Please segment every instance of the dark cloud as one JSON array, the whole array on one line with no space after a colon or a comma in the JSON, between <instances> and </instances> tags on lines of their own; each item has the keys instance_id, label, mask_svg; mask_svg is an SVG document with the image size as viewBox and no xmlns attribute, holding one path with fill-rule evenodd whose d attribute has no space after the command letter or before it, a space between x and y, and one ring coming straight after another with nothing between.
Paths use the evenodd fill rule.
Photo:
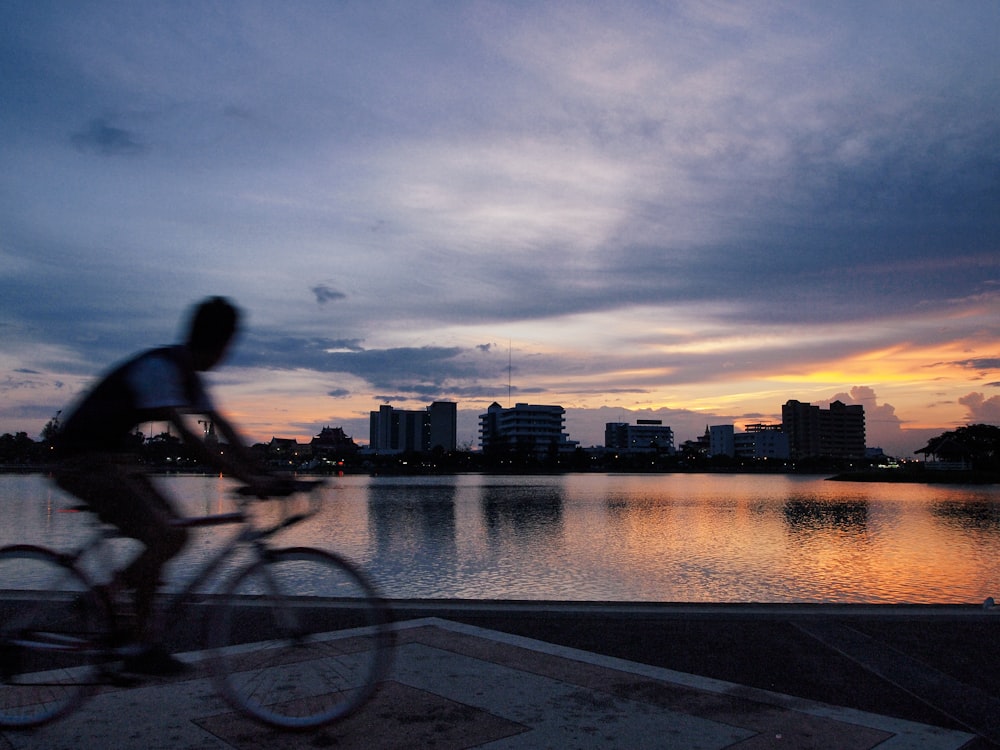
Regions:
<instances>
[{"instance_id":1,"label":"dark cloud","mask_svg":"<svg viewBox=\"0 0 1000 750\"><path fill-rule=\"evenodd\" d=\"M440 391L444 383L452 381L462 381L483 376L482 367L475 358L467 356L468 350L457 347L426 347L407 347L355 352L341 352L330 354L327 369L335 372L344 372L363 378L376 388L397 390L403 388L410 393L428 393Z\"/></svg>"},{"instance_id":2,"label":"dark cloud","mask_svg":"<svg viewBox=\"0 0 1000 750\"><path fill-rule=\"evenodd\" d=\"M106 119L98 118L93 120L83 129L71 135L71 141L76 148L82 151L89 151L109 156L118 155L131 156L147 152L147 146L140 142L130 131L111 125Z\"/></svg>"},{"instance_id":3,"label":"dark cloud","mask_svg":"<svg viewBox=\"0 0 1000 750\"><path fill-rule=\"evenodd\" d=\"M956 361L952 364L970 369L983 370L1000 369L1000 358L978 358L974 359Z\"/></svg>"},{"instance_id":4,"label":"dark cloud","mask_svg":"<svg viewBox=\"0 0 1000 750\"><path fill-rule=\"evenodd\" d=\"M349 390L341 388L337 388L327 392L327 395L334 398L344 398L348 397L352 394Z\"/></svg>"},{"instance_id":5,"label":"dark cloud","mask_svg":"<svg viewBox=\"0 0 1000 750\"><path fill-rule=\"evenodd\" d=\"M356 339L335 339L327 342L327 349L332 351L341 350L356 352L364 351L363 340L355 338Z\"/></svg>"},{"instance_id":6,"label":"dark cloud","mask_svg":"<svg viewBox=\"0 0 1000 750\"><path fill-rule=\"evenodd\" d=\"M320 284L311 288L318 304L322 305L332 301L340 300L346 298L346 294L336 290L324 284Z\"/></svg>"},{"instance_id":7,"label":"dark cloud","mask_svg":"<svg viewBox=\"0 0 1000 750\"><path fill-rule=\"evenodd\" d=\"M496 382L499 376L505 372L506 363L486 356L477 348L427 346L380 349L363 349L358 339L342 339L302 338L249 334L246 342L240 342L233 357L233 365L279 369L309 369L329 373L345 373L361 378L378 390L423 395L461 392L465 395L482 392L487 389L475 384L480 381Z\"/></svg>"}]
</instances>

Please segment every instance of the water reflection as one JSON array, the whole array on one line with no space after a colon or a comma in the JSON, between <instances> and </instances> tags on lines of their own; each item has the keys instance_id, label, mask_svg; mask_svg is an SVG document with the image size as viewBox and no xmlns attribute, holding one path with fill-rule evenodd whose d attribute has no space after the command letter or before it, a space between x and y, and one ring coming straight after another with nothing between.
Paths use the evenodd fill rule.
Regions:
<instances>
[{"instance_id":1,"label":"water reflection","mask_svg":"<svg viewBox=\"0 0 1000 750\"><path fill-rule=\"evenodd\" d=\"M486 537L493 545L509 539L520 545L528 545L547 541L562 534L564 523L563 514L565 494L561 486L542 485L536 486L487 485L480 488L480 505Z\"/></svg>"},{"instance_id":2,"label":"water reflection","mask_svg":"<svg viewBox=\"0 0 1000 750\"><path fill-rule=\"evenodd\" d=\"M806 534L813 532L832 530L861 535L867 530L871 503L861 500L849 500L841 502L833 502L804 497L790 497L783 505L782 511L786 524L793 533Z\"/></svg>"},{"instance_id":3,"label":"water reflection","mask_svg":"<svg viewBox=\"0 0 1000 750\"><path fill-rule=\"evenodd\" d=\"M418 484L414 485L373 483L368 488L368 521L371 537L374 541L377 555L388 554L405 550L430 549L440 553L455 549L456 533L455 499L457 489L454 484L432 485Z\"/></svg>"},{"instance_id":4,"label":"water reflection","mask_svg":"<svg viewBox=\"0 0 1000 750\"><path fill-rule=\"evenodd\" d=\"M933 516L947 526L951 526L961 529L1000 532L1000 504L984 500L967 502L946 501L932 507L931 512Z\"/></svg>"},{"instance_id":5,"label":"water reflection","mask_svg":"<svg viewBox=\"0 0 1000 750\"><path fill-rule=\"evenodd\" d=\"M835 483L819 477L679 475L572 475L560 477L498 477L466 475L451 477L396 478L346 477L330 481L319 516L282 534L279 544L330 548L360 563L388 596L666 601L857 602L982 602L986 596L1000 596L1000 487L974 488ZM65 502L43 477L0 476L0 544L28 541L67 548L84 528L80 515L57 512ZM230 483L215 477L174 477L163 479L175 497L183 498L189 512L202 513L228 509ZM233 529L212 529L197 535L178 564L178 573L207 554ZM263 503L259 513L277 512L272 504Z\"/></svg>"}]
</instances>

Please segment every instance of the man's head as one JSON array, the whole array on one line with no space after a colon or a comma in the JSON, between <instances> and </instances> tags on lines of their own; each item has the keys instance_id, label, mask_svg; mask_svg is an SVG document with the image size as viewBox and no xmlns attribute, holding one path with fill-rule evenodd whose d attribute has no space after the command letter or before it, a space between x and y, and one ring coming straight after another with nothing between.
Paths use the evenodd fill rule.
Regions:
<instances>
[{"instance_id":1,"label":"man's head","mask_svg":"<svg viewBox=\"0 0 1000 750\"><path fill-rule=\"evenodd\" d=\"M208 370L215 366L222 358L238 327L239 315L238 309L223 297L212 297L200 303L194 310L190 320L186 345L195 359L195 367L199 370Z\"/></svg>"}]
</instances>

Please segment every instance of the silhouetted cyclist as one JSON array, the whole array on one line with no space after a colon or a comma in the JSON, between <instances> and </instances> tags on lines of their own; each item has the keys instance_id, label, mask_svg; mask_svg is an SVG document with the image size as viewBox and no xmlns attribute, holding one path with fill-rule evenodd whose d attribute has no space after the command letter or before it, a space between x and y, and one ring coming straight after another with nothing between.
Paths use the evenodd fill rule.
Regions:
<instances>
[{"instance_id":1,"label":"silhouetted cyclist","mask_svg":"<svg viewBox=\"0 0 1000 750\"><path fill-rule=\"evenodd\" d=\"M186 342L143 352L111 371L79 402L62 424L55 441L57 459L56 484L82 500L104 521L117 527L126 536L140 541L145 549L118 575L118 584L135 591L136 623L134 636L143 648L125 666L135 672L174 673L184 667L157 643L157 634L153 632L152 604L166 562L176 555L187 541L187 530L171 523L179 517L168 498L157 490L129 446L140 423L165 420L206 465L236 476L263 497L277 488L279 480L258 474L248 450L232 425L217 411L205 390L200 373L212 369L222 360L238 328L239 312L230 302L218 296L199 303L190 319ZM185 415L205 415L227 444L224 451L206 444L186 423Z\"/></svg>"}]
</instances>

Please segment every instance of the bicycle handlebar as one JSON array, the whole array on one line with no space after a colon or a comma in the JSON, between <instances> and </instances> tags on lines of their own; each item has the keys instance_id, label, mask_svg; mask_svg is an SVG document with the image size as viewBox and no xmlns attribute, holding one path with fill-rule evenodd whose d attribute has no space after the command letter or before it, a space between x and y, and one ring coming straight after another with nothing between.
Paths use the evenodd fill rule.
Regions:
<instances>
[{"instance_id":1,"label":"bicycle handlebar","mask_svg":"<svg viewBox=\"0 0 1000 750\"><path fill-rule=\"evenodd\" d=\"M242 507L255 499L264 500L271 498L286 498L298 493L310 493L327 483L323 480L307 480L279 479L275 484L270 493L262 496L260 492L249 486L243 486L236 489L235 493L245 499L240 503L241 509L233 512L183 518L172 521L172 525L186 527L198 527L239 523L249 519ZM281 521L266 532L271 533L280 529L296 524L309 518L319 510L317 498L311 494L308 510L285 516Z\"/></svg>"}]
</instances>

